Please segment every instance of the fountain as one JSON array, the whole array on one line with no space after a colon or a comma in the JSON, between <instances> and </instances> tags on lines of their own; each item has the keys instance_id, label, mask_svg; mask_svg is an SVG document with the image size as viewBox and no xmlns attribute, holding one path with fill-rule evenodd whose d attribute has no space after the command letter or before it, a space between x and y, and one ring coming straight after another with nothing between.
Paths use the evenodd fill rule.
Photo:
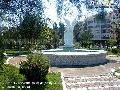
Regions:
<instances>
[{"instance_id":1,"label":"fountain","mask_svg":"<svg viewBox=\"0 0 120 90\"><path fill-rule=\"evenodd\" d=\"M54 66L61 66L65 65L63 66L67 65L65 66L71 65L69 66L73 65L72 66L78 65L76 66L81 65L87 65L87 66L89 65L102 64L107 62L106 58L105 60L106 54L107 52L103 50L92 50L78 49L74 49L73 38L73 28L76 22L75 19L71 24L69 20L65 19L64 18L66 25L67 23L66 28L66 29L64 33L64 44L65 42L63 49L56 49L46 50L42 50L43 55L44 55L51 61L51 65Z\"/></svg>"},{"instance_id":2,"label":"fountain","mask_svg":"<svg viewBox=\"0 0 120 90\"><path fill-rule=\"evenodd\" d=\"M67 65L65 66L71 65L69 66L82 65L91 65L102 64L107 62L105 58L107 53L106 51L102 50L92 50L80 49L76 49L74 48L73 39L73 29L77 21L77 18L78 14L76 6L75 6L70 2L69 1L69 0L65 1L64 1L62 9L63 9L61 13L62 14L60 18L63 23L65 24L64 39L64 47L62 49L58 48L59 49L42 50L43 55L44 55L51 61L51 65L54 66L60 66Z\"/></svg>"}]
</instances>

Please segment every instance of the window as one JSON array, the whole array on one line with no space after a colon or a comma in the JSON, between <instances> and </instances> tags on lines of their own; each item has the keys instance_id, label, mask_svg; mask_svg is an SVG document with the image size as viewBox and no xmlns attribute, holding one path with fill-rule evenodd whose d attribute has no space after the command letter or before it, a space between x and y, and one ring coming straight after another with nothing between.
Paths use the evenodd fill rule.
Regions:
<instances>
[{"instance_id":1,"label":"window","mask_svg":"<svg viewBox=\"0 0 120 90\"><path fill-rule=\"evenodd\" d=\"M106 19L106 23L110 23L110 20L108 19Z\"/></svg>"},{"instance_id":2,"label":"window","mask_svg":"<svg viewBox=\"0 0 120 90\"><path fill-rule=\"evenodd\" d=\"M88 24L93 23L93 21L88 21Z\"/></svg>"},{"instance_id":3,"label":"window","mask_svg":"<svg viewBox=\"0 0 120 90\"><path fill-rule=\"evenodd\" d=\"M93 28L93 26L88 26L88 28Z\"/></svg>"},{"instance_id":4,"label":"window","mask_svg":"<svg viewBox=\"0 0 120 90\"><path fill-rule=\"evenodd\" d=\"M110 25L106 25L106 28L110 28L111 26Z\"/></svg>"},{"instance_id":5,"label":"window","mask_svg":"<svg viewBox=\"0 0 120 90\"><path fill-rule=\"evenodd\" d=\"M101 39L100 35L96 35L95 34L94 39Z\"/></svg>"},{"instance_id":6,"label":"window","mask_svg":"<svg viewBox=\"0 0 120 90\"><path fill-rule=\"evenodd\" d=\"M101 25L96 25L95 28L99 28L100 26Z\"/></svg>"},{"instance_id":7,"label":"window","mask_svg":"<svg viewBox=\"0 0 120 90\"><path fill-rule=\"evenodd\" d=\"M106 33L106 30L102 30L102 33Z\"/></svg>"},{"instance_id":8,"label":"window","mask_svg":"<svg viewBox=\"0 0 120 90\"><path fill-rule=\"evenodd\" d=\"M101 28L106 28L106 25L101 25Z\"/></svg>"},{"instance_id":9,"label":"window","mask_svg":"<svg viewBox=\"0 0 120 90\"><path fill-rule=\"evenodd\" d=\"M101 28L110 28L112 26L108 25L102 25Z\"/></svg>"},{"instance_id":10,"label":"window","mask_svg":"<svg viewBox=\"0 0 120 90\"><path fill-rule=\"evenodd\" d=\"M108 35L104 35L103 34L102 39L110 39L110 36Z\"/></svg>"},{"instance_id":11,"label":"window","mask_svg":"<svg viewBox=\"0 0 120 90\"><path fill-rule=\"evenodd\" d=\"M100 31L98 30L96 30L96 33L100 33Z\"/></svg>"}]
</instances>

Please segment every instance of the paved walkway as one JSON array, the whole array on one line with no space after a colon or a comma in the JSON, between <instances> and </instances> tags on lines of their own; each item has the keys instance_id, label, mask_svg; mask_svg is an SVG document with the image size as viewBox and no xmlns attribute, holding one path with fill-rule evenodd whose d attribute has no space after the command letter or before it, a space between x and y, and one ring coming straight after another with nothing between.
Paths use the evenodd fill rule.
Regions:
<instances>
[{"instance_id":1,"label":"paved walkway","mask_svg":"<svg viewBox=\"0 0 120 90\"><path fill-rule=\"evenodd\" d=\"M75 77L77 76L69 77L64 77L64 79L67 90L120 90L120 80L114 77L112 76L114 75L106 74L100 74L102 75L98 75L90 76L92 75L83 76Z\"/></svg>"},{"instance_id":2,"label":"paved walkway","mask_svg":"<svg viewBox=\"0 0 120 90\"><path fill-rule=\"evenodd\" d=\"M120 79L119 79L114 76L113 77L113 73L111 73L111 69L113 68L118 69L120 66L120 55L119 57L113 56L107 56L106 58L110 60L110 63L109 63L102 65L92 67L76 68L65 68L51 67L50 70L52 72L59 72L63 73L63 78L65 86L65 88L63 89L70 90L120 90Z\"/></svg>"},{"instance_id":3,"label":"paved walkway","mask_svg":"<svg viewBox=\"0 0 120 90\"><path fill-rule=\"evenodd\" d=\"M52 67L50 70L53 72L62 72L63 74L64 82L66 83L64 83L66 87L66 90L120 90L120 79L119 79L114 76L113 77L113 73L111 73L111 69L113 68L117 68L116 69L120 66L120 63L109 63L107 64L93 67L79 68L62 68Z\"/></svg>"},{"instance_id":4,"label":"paved walkway","mask_svg":"<svg viewBox=\"0 0 120 90\"><path fill-rule=\"evenodd\" d=\"M111 72L111 69L114 68L116 69L120 67L120 55L119 57L115 56L108 56L105 58L109 59L110 62L106 64L92 67L77 68L76 66L76 68L72 68L68 67L66 68L50 67L50 72L61 72L63 77L64 83L64 87L65 85L64 89L67 90L120 90L120 79L116 78ZM26 57L15 57L10 60L9 59L9 63L11 63L19 67L19 62L22 61L26 60Z\"/></svg>"},{"instance_id":5,"label":"paved walkway","mask_svg":"<svg viewBox=\"0 0 120 90\"><path fill-rule=\"evenodd\" d=\"M8 64L9 63L17 67L21 66L20 65L20 62L25 61L26 61L26 56L19 56L15 57L9 57L6 62Z\"/></svg>"}]
</instances>

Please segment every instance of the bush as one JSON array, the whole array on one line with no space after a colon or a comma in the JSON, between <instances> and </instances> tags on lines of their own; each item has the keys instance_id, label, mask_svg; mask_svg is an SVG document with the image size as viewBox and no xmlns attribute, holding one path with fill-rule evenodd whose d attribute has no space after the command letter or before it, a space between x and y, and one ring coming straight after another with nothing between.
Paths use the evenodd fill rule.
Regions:
<instances>
[{"instance_id":1,"label":"bush","mask_svg":"<svg viewBox=\"0 0 120 90\"><path fill-rule=\"evenodd\" d=\"M48 71L50 64L48 60L41 54L32 54L34 55L31 54L27 56L27 58L28 60L21 63L20 66L20 74L21 72L24 76L25 74L25 78L26 77L28 81L33 82L35 81L36 83L36 81L43 82L45 79L48 72Z\"/></svg>"},{"instance_id":2,"label":"bush","mask_svg":"<svg viewBox=\"0 0 120 90\"><path fill-rule=\"evenodd\" d=\"M22 82L26 80L24 76L19 73L19 69L16 67L12 65L8 64L3 64L0 69L0 90L2 90L3 88L1 87L5 87L4 88L4 90L8 90L8 88L6 87L11 86L15 86L17 88L18 88L16 83L16 85L14 83L14 82L19 83L17 82ZM19 84L19 86L20 86L20 85Z\"/></svg>"},{"instance_id":3,"label":"bush","mask_svg":"<svg viewBox=\"0 0 120 90\"><path fill-rule=\"evenodd\" d=\"M117 48L115 48L110 51L115 54L120 53L120 50Z\"/></svg>"},{"instance_id":4,"label":"bush","mask_svg":"<svg viewBox=\"0 0 120 90\"><path fill-rule=\"evenodd\" d=\"M108 40L107 43L107 45L111 47L111 48L116 45L116 41L114 40Z\"/></svg>"}]
</instances>

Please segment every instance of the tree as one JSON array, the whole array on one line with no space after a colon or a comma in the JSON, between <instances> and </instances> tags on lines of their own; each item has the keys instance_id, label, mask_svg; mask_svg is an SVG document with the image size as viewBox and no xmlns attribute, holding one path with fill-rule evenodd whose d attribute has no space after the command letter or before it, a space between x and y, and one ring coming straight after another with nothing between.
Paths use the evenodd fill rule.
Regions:
<instances>
[{"instance_id":1,"label":"tree","mask_svg":"<svg viewBox=\"0 0 120 90\"><path fill-rule=\"evenodd\" d=\"M28 46L28 49L33 49L31 50L36 49L41 49L39 50L44 49L50 49L51 47L50 43L52 39L52 30L44 24L42 20L40 20L42 19L32 14L27 13L25 17L24 18L23 23L22 21L20 28L21 26L20 30L21 28L20 32L22 40L23 45L24 44L28 44L25 46Z\"/></svg>"},{"instance_id":2,"label":"tree","mask_svg":"<svg viewBox=\"0 0 120 90\"><path fill-rule=\"evenodd\" d=\"M56 21L53 25L53 30L58 31L58 27Z\"/></svg>"},{"instance_id":3,"label":"tree","mask_svg":"<svg viewBox=\"0 0 120 90\"><path fill-rule=\"evenodd\" d=\"M5 4L6 3L7 3L11 1L12 0L3 0Z\"/></svg>"},{"instance_id":4,"label":"tree","mask_svg":"<svg viewBox=\"0 0 120 90\"><path fill-rule=\"evenodd\" d=\"M0 68L1 66L4 62L3 58L4 60L4 53L3 55L4 49L3 38L1 34L0 35Z\"/></svg>"},{"instance_id":5,"label":"tree","mask_svg":"<svg viewBox=\"0 0 120 90\"><path fill-rule=\"evenodd\" d=\"M105 15L108 13L103 9L99 12L97 12L99 13L95 15L96 20L99 21L104 21L105 19Z\"/></svg>"},{"instance_id":6,"label":"tree","mask_svg":"<svg viewBox=\"0 0 120 90\"><path fill-rule=\"evenodd\" d=\"M53 24L52 37L53 38L51 44L52 46L53 44L53 48L57 48L59 46L60 42L59 38L60 40L60 36L59 33L60 35L59 29L56 22Z\"/></svg>"},{"instance_id":7,"label":"tree","mask_svg":"<svg viewBox=\"0 0 120 90\"><path fill-rule=\"evenodd\" d=\"M86 31L84 31L80 34L80 38L79 38L81 46L86 48L89 47L90 49L90 44L91 46L93 36L90 29Z\"/></svg>"},{"instance_id":8,"label":"tree","mask_svg":"<svg viewBox=\"0 0 120 90\"><path fill-rule=\"evenodd\" d=\"M1 0L4 1L0 3L0 12L3 14L1 15L0 16L4 16L5 19L6 17L6 19L9 24L9 26L14 26L12 27L20 25L21 21L22 21L21 16L22 18L25 14L25 13L29 12L34 13L39 16L41 17L42 15L43 9L43 5L41 0ZM14 18L10 16L14 15L17 17ZM10 14L9 16L6 16L7 13L7 15ZM19 23L18 20L17 19L19 19ZM5 21L4 19L3 21ZM38 11L40 12L37 12Z\"/></svg>"},{"instance_id":9,"label":"tree","mask_svg":"<svg viewBox=\"0 0 120 90\"><path fill-rule=\"evenodd\" d=\"M50 49L51 47L51 42L53 38L52 35L53 37L51 29L45 26L44 26L41 33L39 39L40 37L40 44L44 47L41 49Z\"/></svg>"},{"instance_id":10,"label":"tree","mask_svg":"<svg viewBox=\"0 0 120 90\"><path fill-rule=\"evenodd\" d=\"M59 24L59 28L57 29L59 29L59 33L60 39L64 38L64 34L65 28L64 24L60 22Z\"/></svg>"},{"instance_id":11,"label":"tree","mask_svg":"<svg viewBox=\"0 0 120 90\"><path fill-rule=\"evenodd\" d=\"M79 44L83 47L88 48L86 47L90 47L90 44L91 46L93 36L90 29L86 30L84 30L84 28L82 26L82 22L77 23L74 27L74 31L73 31L74 33L75 45L76 43L78 47L79 46L77 42L79 42ZM86 23L85 22L84 27L86 27Z\"/></svg>"},{"instance_id":12,"label":"tree","mask_svg":"<svg viewBox=\"0 0 120 90\"><path fill-rule=\"evenodd\" d=\"M53 31L52 29L52 37L51 46L52 44L53 48L57 48L60 44L60 41L59 36L54 29Z\"/></svg>"},{"instance_id":13,"label":"tree","mask_svg":"<svg viewBox=\"0 0 120 90\"><path fill-rule=\"evenodd\" d=\"M0 49L3 49L3 41L2 43L3 39L1 35L0 36Z\"/></svg>"},{"instance_id":14,"label":"tree","mask_svg":"<svg viewBox=\"0 0 120 90\"><path fill-rule=\"evenodd\" d=\"M77 42L81 41L79 40L80 36L80 34L82 31L82 25L81 27L80 23L77 23L74 27L73 34L74 32L74 40Z\"/></svg>"},{"instance_id":15,"label":"tree","mask_svg":"<svg viewBox=\"0 0 120 90\"><path fill-rule=\"evenodd\" d=\"M59 32L58 32L60 40L62 45L64 44L64 37L65 25L64 24L60 22L59 25L59 29L58 27Z\"/></svg>"},{"instance_id":16,"label":"tree","mask_svg":"<svg viewBox=\"0 0 120 90\"><path fill-rule=\"evenodd\" d=\"M108 40L107 42L107 46L110 46L111 48L116 45L116 41L114 40Z\"/></svg>"},{"instance_id":17,"label":"tree","mask_svg":"<svg viewBox=\"0 0 120 90\"><path fill-rule=\"evenodd\" d=\"M3 35L4 40L3 38L4 46L4 48L7 49L17 49L19 48L15 46L18 46L18 42L17 44L18 40L18 36L19 32L18 32L17 28L13 28L15 27L11 28L7 29L9 30L4 30Z\"/></svg>"}]
</instances>

